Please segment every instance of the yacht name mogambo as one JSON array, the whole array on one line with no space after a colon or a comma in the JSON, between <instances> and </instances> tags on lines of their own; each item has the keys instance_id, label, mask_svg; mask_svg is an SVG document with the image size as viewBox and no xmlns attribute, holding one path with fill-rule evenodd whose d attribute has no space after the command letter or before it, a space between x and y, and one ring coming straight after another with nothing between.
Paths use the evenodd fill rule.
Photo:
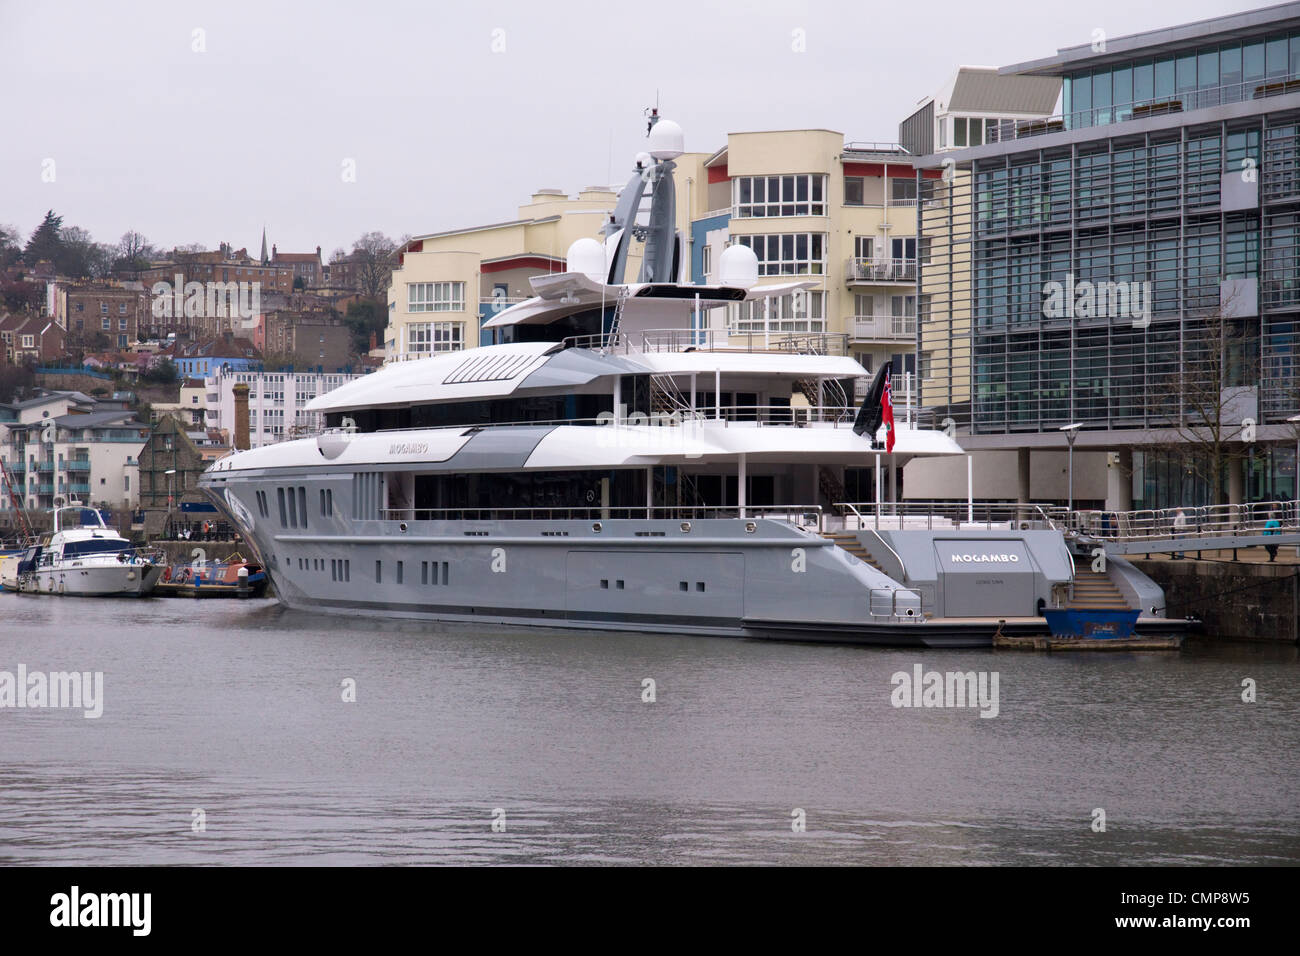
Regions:
<instances>
[{"instance_id":1,"label":"yacht name mogambo","mask_svg":"<svg viewBox=\"0 0 1300 956\"><path fill-rule=\"evenodd\" d=\"M1009 553L995 553L961 554L953 552L950 559L954 563L1017 563L1021 560L1019 554Z\"/></svg>"},{"instance_id":2,"label":"yacht name mogambo","mask_svg":"<svg viewBox=\"0 0 1300 956\"><path fill-rule=\"evenodd\" d=\"M949 518L914 525L892 511L867 519L843 488L869 488L917 457L965 455L953 437L917 425L911 409L893 412L890 362L880 365L859 408L851 397L870 374L850 353L844 333L737 334L729 322L780 308L782 299L823 284L822 275L760 280L757 253L738 243L721 251L712 285L691 282L689 248L676 223L674 170L684 148L680 128L653 115L647 144L597 236L576 240L566 252L566 272L531 277L532 297L507 307L481 325L495 344L390 364L312 400L306 410L325 416L321 435L234 453L209 465L199 484L256 552L283 604L313 611L506 625L902 645L988 646L1001 617L1031 619L1073 580L1073 564L1061 533L1045 526L971 530ZM1015 551L1024 559L1012 584L992 589L978 579L988 570L942 560L950 549L987 556ZM1147 607L1166 603L1153 592Z\"/></svg>"}]
</instances>

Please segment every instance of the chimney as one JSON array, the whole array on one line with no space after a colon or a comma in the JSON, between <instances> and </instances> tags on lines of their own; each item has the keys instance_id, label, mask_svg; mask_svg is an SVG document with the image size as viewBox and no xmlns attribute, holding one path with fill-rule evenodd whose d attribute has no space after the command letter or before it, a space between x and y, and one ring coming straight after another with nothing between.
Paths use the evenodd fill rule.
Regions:
<instances>
[{"instance_id":1,"label":"chimney","mask_svg":"<svg viewBox=\"0 0 1300 956\"><path fill-rule=\"evenodd\" d=\"M320 258L321 254L321 247L318 245L316 248L316 254L318 259Z\"/></svg>"},{"instance_id":2,"label":"chimney","mask_svg":"<svg viewBox=\"0 0 1300 956\"><path fill-rule=\"evenodd\" d=\"M249 450L249 386L245 383L238 383L233 386L234 408L233 451Z\"/></svg>"}]
</instances>

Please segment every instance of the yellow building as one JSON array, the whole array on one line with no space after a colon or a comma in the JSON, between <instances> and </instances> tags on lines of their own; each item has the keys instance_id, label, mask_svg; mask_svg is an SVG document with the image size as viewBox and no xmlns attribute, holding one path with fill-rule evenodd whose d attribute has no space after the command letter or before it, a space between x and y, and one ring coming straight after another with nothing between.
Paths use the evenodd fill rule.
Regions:
<instances>
[{"instance_id":1,"label":"yellow building","mask_svg":"<svg viewBox=\"0 0 1300 956\"><path fill-rule=\"evenodd\" d=\"M516 220L420 236L409 241L399 252L400 266L394 271L388 295L389 322L384 337L388 361L420 358L434 352L457 350L490 343L490 333L480 332L481 324L508 305L531 296L530 276L565 271L568 246L581 237L600 239L602 228L616 208L617 191L607 186L589 186L573 197L558 189L540 189L520 208ZM705 153L678 156L675 175L678 197L678 226L685 234L693 205L702 213L704 199L694 186L702 178ZM633 266L639 259L639 248L634 248L628 260Z\"/></svg>"},{"instance_id":2,"label":"yellow building","mask_svg":"<svg viewBox=\"0 0 1300 956\"><path fill-rule=\"evenodd\" d=\"M802 295L729 307L724 321L733 335L766 337L804 333L842 333L850 351L870 371L891 357L900 376L895 388L900 397L915 370L916 324L916 182L911 157L896 144L847 142L839 131L810 129L729 134L727 144L707 159L709 213L693 223L693 244L697 249L697 281L709 283L723 247L732 242L751 246L760 260L760 281L786 281L793 276L820 278L821 286Z\"/></svg>"}]
</instances>

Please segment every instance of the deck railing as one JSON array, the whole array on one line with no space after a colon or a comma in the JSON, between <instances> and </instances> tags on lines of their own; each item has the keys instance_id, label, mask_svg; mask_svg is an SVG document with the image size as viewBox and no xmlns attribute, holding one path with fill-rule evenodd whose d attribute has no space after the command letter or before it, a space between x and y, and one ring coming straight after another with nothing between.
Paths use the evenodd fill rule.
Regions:
<instances>
[{"instance_id":1,"label":"deck railing","mask_svg":"<svg viewBox=\"0 0 1300 956\"><path fill-rule=\"evenodd\" d=\"M975 501L910 501L838 502L833 506L845 512L845 530L1060 530L1063 524L1051 515L1048 509L1039 504L1027 503Z\"/></svg>"},{"instance_id":2,"label":"deck railing","mask_svg":"<svg viewBox=\"0 0 1300 956\"><path fill-rule=\"evenodd\" d=\"M403 523L417 521L592 521L597 523L609 520L673 520L681 522L675 533L687 534L693 531L690 521L714 519L771 519L787 521L807 530L821 531L823 526L823 511L819 505L784 504L780 505L734 505L626 506L593 504L581 506L410 508L381 510L381 519ZM669 529L633 529L634 534L645 536L667 536ZM476 536L473 528L462 532L468 537ZM751 534L757 530L757 524L746 528ZM591 528L597 532L604 530L602 526Z\"/></svg>"},{"instance_id":3,"label":"deck railing","mask_svg":"<svg viewBox=\"0 0 1300 956\"><path fill-rule=\"evenodd\" d=\"M1054 517L1066 530L1091 537L1121 541L1134 541L1179 538L1190 539L1264 534L1267 530L1293 534L1300 531L1300 503L1292 500L1119 512L1100 510L1068 511L1058 508ZM1266 527L1270 519L1279 523L1272 528ZM1180 511L1184 521L1178 522Z\"/></svg>"}]
</instances>

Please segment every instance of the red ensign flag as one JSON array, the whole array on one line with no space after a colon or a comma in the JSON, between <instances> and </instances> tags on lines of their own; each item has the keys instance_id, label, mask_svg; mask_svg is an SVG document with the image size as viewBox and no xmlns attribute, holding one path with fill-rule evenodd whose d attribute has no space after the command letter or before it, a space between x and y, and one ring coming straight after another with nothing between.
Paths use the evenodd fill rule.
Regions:
<instances>
[{"instance_id":1,"label":"red ensign flag","mask_svg":"<svg viewBox=\"0 0 1300 956\"><path fill-rule=\"evenodd\" d=\"M892 398L892 368L886 375L881 399L882 413L882 418L886 431L886 451L892 453L895 442L895 428Z\"/></svg>"}]
</instances>

